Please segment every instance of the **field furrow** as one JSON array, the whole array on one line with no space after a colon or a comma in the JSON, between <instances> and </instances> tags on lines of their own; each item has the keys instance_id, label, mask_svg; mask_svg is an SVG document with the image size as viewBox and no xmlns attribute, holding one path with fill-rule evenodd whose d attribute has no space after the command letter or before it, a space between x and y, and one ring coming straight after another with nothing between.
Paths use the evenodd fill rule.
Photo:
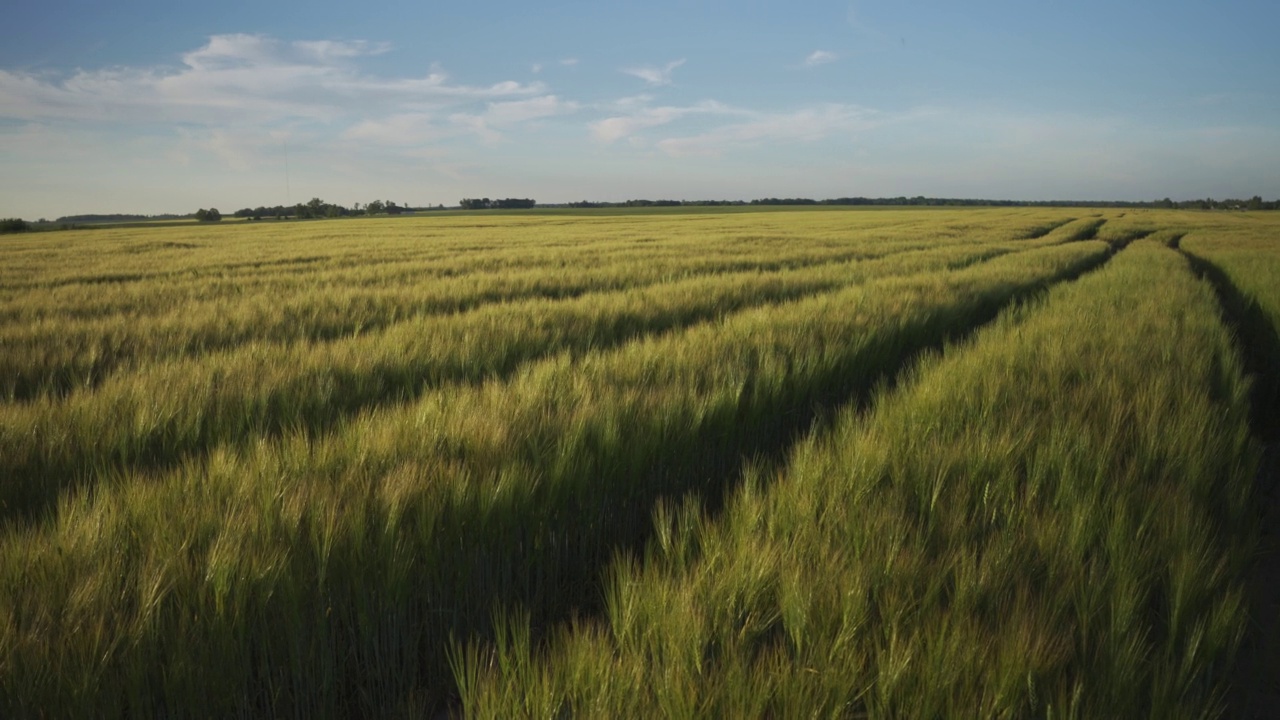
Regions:
<instances>
[{"instance_id":1,"label":"field furrow","mask_svg":"<svg viewBox=\"0 0 1280 720\"><path fill-rule=\"evenodd\" d=\"M1280 242L1273 238L1261 238L1236 228L1235 232L1194 232L1180 239L1179 247L1218 290L1228 318L1235 327L1253 379L1252 401L1254 424L1259 433L1271 440L1280 439Z\"/></svg>"},{"instance_id":2,"label":"field furrow","mask_svg":"<svg viewBox=\"0 0 1280 720\"><path fill-rule=\"evenodd\" d=\"M1252 223L1239 223L1234 227L1199 230L1180 239L1178 246L1215 287L1244 356L1251 378L1251 418L1255 435L1266 444L1266 455L1257 475L1255 508L1262 525L1262 538L1250 570L1250 619L1236 673L1237 684L1227 711L1237 717L1264 718L1280 703L1280 238L1259 234Z\"/></svg>"},{"instance_id":3,"label":"field furrow","mask_svg":"<svg viewBox=\"0 0 1280 720\"><path fill-rule=\"evenodd\" d=\"M314 282L317 275L342 286L375 288L430 278L561 268L571 258L579 269L591 269L641 258L658 264L701 264L733 259L763 262L794 256L849 251L849 243L825 243L811 236L799 247L788 246L788 234L759 235L763 228L749 226L753 235L741 236L736 225L708 229L706 237L691 236L687 231L664 236L671 226L646 222L633 231L615 226L602 238L583 223L566 232L543 223L526 232L521 224L456 224L446 222L387 237L385 227L373 236L360 232L363 223L344 224L342 231L330 235L309 233L299 239L296 226L276 232L255 228L237 228L231 236L221 229L193 228L187 242L154 242L133 232L105 232L68 248L64 256L51 258L48 245L26 254L19 248L8 248L10 263L0 274L4 292L48 290L66 304L90 292L129 291L128 285L173 291L233 279L252 287L278 291ZM882 236L891 242L903 236L902 227L892 227ZM699 242L702 252L690 256L691 240Z\"/></svg>"},{"instance_id":4,"label":"field furrow","mask_svg":"<svg viewBox=\"0 0 1280 720\"><path fill-rule=\"evenodd\" d=\"M1246 382L1210 285L1198 281L1178 253L1140 239L1097 273L1051 291L1045 301L1016 309L974 339L920 365L898 389L882 395L870 413L845 412L832 429L802 443L785 472L745 483L719 519L709 519L696 502L662 505L655 514L656 536L643 560L619 559L608 588L608 622L570 624L545 647L535 646L526 611L515 605L496 612L496 644L458 642L454 665L467 717L562 716L1209 717L1218 715L1247 618L1243 577L1254 545L1251 479L1256 454L1249 437Z\"/></svg>"},{"instance_id":5,"label":"field furrow","mask_svg":"<svg viewBox=\"0 0 1280 720\"><path fill-rule=\"evenodd\" d=\"M490 305L471 312L399 323L387 330L331 343L279 345L251 344L230 352L150 365L109 380L92 390L32 403L0 406L0 475L11 479L0 487L0 516L37 516L49 508L63 490L96 482L95 478L161 468L221 444L246 445L290 431L321 432L374 405L409 401L430 388L451 383L476 383L509 374L522 364L558 352L580 355L727 316L752 307L791 300L878 278L957 269L1004 254L1008 246L975 244L893 254L875 260L810 267L802 271L724 274L614 293L598 293L563 301L535 301Z\"/></svg>"},{"instance_id":6,"label":"field furrow","mask_svg":"<svg viewBox=\"0 0 1280 720\"><path fill-rule=\"evenodd\" d=\"M1280 451L1280 225L1268 213L1089 208L817 208L433 213L411 218L141 226L5 236L0 245L0 717L123 716L812 717L1260 717L1277 702L1280 635Z\"/></svg>"},{"instance_id":7,"label":"field furrow","mask_svg":"<svg viewBox=\"0 0 1280 720\"><path fill-rule=\"evenodd\" d=\"M170 306L151 297L144 300L154 313L127 312L87 321L58 317L14 323L0 329L0 340L9 350L0 362L4 384L0 391L12 400L25 400L45 395L60 395L82 387L92 387L116 371L174 357L194 357L254 342L295 343L331 340L380 330L403 322L473 310L488 304L509 303L527 299L570 299L588 294L643 288L678 277L714 275L748 271L771 272L783 266L806 267L850 260L848 252L836 256L768 263L710 263L678 269L653 263L610 266L601 271L535 270L501 274L472 274L385 290L362 290L328 283L296 293L248 292L237 286L233 295L216 302L186 300Z\"/></svg>"},{"instance_id":8,"label":"field furrow","mask_svg":"<svg viewBox=\"0 0 1280 720\"><path fill-rule=\"evenodd\" d=\"M0 326L0 343L8 351L0 357L0 397L21 401L97 385L115 372L170 358L199 356L258 341L288 343L324 341L377 331L403 322L475 309L485 305L537 298L568 299L592 293L641 288L676 279L741 272L770 272L884 257L899 253L974 243L974 239L893 237L874 242L788 249L785 244L764 252L755 238L738 247L721 245L692 256L687 250L662 254L651 248L624 246L593 258L597 245L561 251L539 261L536 254L507 249L501 257L523 260L522 266L483 270L453 259L444 268L434 263L398 262L381 271L369 269L369 260L358 263L355 270L314 268L300 274L293 266L275 270L267 283L253 284L243 274L176 285L141 284L111 293L96 289L72 295L64 293L27 294L20 303L9 304L10 321Z\"/></svg>"},{"instance_id":9,"label":"field furrow","mask_svg":"<svg viewBox=\"0 0 1280 720\"><path fill-rule=\"evenodd\" d=\"M0 688L24 688L0 701L19 715L36 706L112 714L110 708L155 708L199 702L212 713L383 714L416 697L439 699L452 685L445 662L449 639L488 631L493 606L520 603L542 624L592 610L598 602L597 572L619 548L635 547L649 534L649 509L658 497L697 491L713 501L748 458L804 427L814 411L866 393L913 353L964 333L1016 299L1096 265L1109 255L1104 243L1077 243L1003 255L963 269L880 279L804 299L764 306L666 335L645 337L611 350L557 355L524 366L510 378L429 391L413 403L376 409L320 437L302 433L238 451L223 451L159 476L124 478L64 498L50 524L9 532L0 544Z\"/></svg>"},{"instance_id":10,"label":"field furrow","mask_svg":"<svg viewBox=\"0 0 1280 720\"><path fill-rule=\"evenodd\" d=\"M856 224L799 224L789 219L771 222L726 218L693 231L685 222L593 222L553 223L542 220L526 233L527 223L503 223L484 230L468 222L416 227L402 234L360 232L363 223L345 224L350 230L330 236L286 230L265 233L258 228L236 228L233 236L216 229L193 229L183 240L158 242L134 231L96 234L67 245L59 255L46 242L26 251L19 242L5 243L5 265L0 268L0 320L30 322L49 317L99 317L112 314L145 315L215 299L246 299L262 294L286 297L318 288L330 291L420 286L426 281L472 276L494 280L506 274L544 270L566 275L624 269L663 277L698 271L773 270L843 258L874 257L885 253L981 239L988 242L1015 241L1035 236L1046 224L1039 214L1005 213L976 222L951 225L918 218L906 222L898 215L876 222L861 217ZM83 280L91 287L72 287Z\"/></svg>"}]
</instances>

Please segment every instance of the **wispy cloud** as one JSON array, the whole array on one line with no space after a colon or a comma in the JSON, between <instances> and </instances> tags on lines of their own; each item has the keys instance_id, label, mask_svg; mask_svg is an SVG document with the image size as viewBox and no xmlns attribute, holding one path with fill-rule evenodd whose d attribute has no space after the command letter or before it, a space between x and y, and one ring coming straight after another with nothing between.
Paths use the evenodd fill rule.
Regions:
<instances>
[{"instance_id":1,"label":"wispy cloud","mask_svg":"<svg viewBox=\"0 0 1280 720\"><path fill-rule=\"evenodd\" d=\"M643 130L669 124L693 115L740 115L746 112L712 100L705 101L691 106L670 106L650 107L644 106L649 100L648 95L632 98L625 98L615 103L615 107L627 113L613 116L591 123L589 127L593 138L601 144L611 144L619 140L633 137Z\"/></svg>"},{"instance_id":2,"label":"wispy cloud","mask_svg":"<svg viewBox=\"0 0 1280 720\"><path fill-rule=\"evenodd\" d=\"M530 67L532 74L540 74L549 67L571 67L577 65L579 61L577 58L563 58L553 63L539 62L532 63Z\"/></svg>"},{"instance_id":3,"label":"wispy cloud","mask_svg":"<svg viewBox=\"0 0 1280 720\"><path fill-rule=\"evenodd\" d=\"M494 143L502 140L501 129L540 119L576 113L580 107L578 103L564 100L554 95L547 95L526 100L495 102L489 103L484 112L479 114L457 113L450 116L452 122L473 132L485 142Z\"/></svg>"},{"instance_id":4,"label":"wispy cloud","mask_svg":"<svg viewBox=\"0 0 1280 720\"><path fill-rule=\"evenodd\" d=\"M502 131L534 120L575 113L581 108L577 102L563 100L553 94L525 100L491 102L480 112L456 112L441 116L424 112L410 112L363 120L347 128L341 135L342 140L369 143L390 148L418 147L465 135L472 135L487 144L495 144L505 139Z\"/></svg>"},{"instance_id":5,"label":"wispy cloud","mask_svg":"<svg viewBox=\"0 0 1280 720\"><path fill-rule=\"evenodd\" d=\"M432 115L428 113L397 113L389 116L362 120L346 129L341 136L345 140L367 142L390 147L419 145L441 139L449 134L447 130L439 126Z\"/></svg>"},{"instance_id":6,"label":"wispy cloud","mask_svg":"<svg viewBox=\"0 0 1280 720\"><path fill-rule=\"evenodd\" d=\"M815 67L833 62L839 58L835 53L822 50L816 50L805 58L804 65L807 67Z\"/></svg>"},{"instance_id":7,"label":"wispy cloud","mask_svg":"<svg viewBox=\"0 0 1280 720\"><path fill-rule=\"evenodd\" d=\"M577 102L564 100L555 95L546 95L530 99L489 103L484 116L488 122L499 125L510 125L548 117L571 114L577 112L580 106Z\"/></svg>"},{"instance_id":8,"label":"wispy cloud","mask_svg":"<svg viewBox=\"0 0 1280 720\"><path fill-rule=\"evenodd\" d=\"M663 139L656 144L658 148L669 155L677 157L717 155L736 147L793 142L814 142L838 135L849 135L873 128L880 122L880 116L876 111L852 105L830 104L786 113L752 113L750 119L743 122L727 124L696 135Z\"/></svg>"},{"instance_id":9,"label":"wispy cloud","mask_svg":"<svg viewBox=\"0 0 1280 720\"><path fill-rule=\"evenodd\" d=\"M647 131L682 122L708 128L690 134L668 135L653 143L659 150L673 157L704 156L718 155L736 148L791 142L810 142L841 135L852 135L880 124L886 118L876 110L848 104L825 104L781 112L764 112L728 105L711 99L687 106L651 106L652 96L640 95L620 99L607 106L610 116L589 124L590 135L598 144L609 145L627 139L634 144L643 140Z\"/></svg>"},{"instance_id":10,"label":"wispy cloud","mask_svg":"<svg viewBox=\"0 0 1280 720\"><path fill-rule=\"evenodd\" d=\"M195 70L220 70L278 64L305 65L330 65L361 56L383 54L392 48L388 43L370 43L366 41L305 41L283 42L268 36L251 34L212 35L206 45L183 55L183 64Z\"/></svg>"},{"instance_id":11,"label":"wispy cloud","mask_svg":"<svg viewBox=\"0 0 1280 720\"><path fill-rule=\"evenodd\" d=\"M623 97L613 101L606 106L606 111L618 113L629 113L646 107L654 101L654 96L647 94L641 94L639 95Z\"/></svg>"},{"instance_id":12,"label":"wispy cloud","mask_svg":"<svg viewBox=\"0 0 1280 720\"><path fill-rule=\"evenodd\" d=\"M64 78L0 70L0 117L25 120L152 122L261 124L294 119L330 122L353 116L427 110L450 105L542 94L545 86L506 81L484 86L455 84L437 67L421 77L389 77L360 72L358 59L391 51L389 44L358 41L284 41L260 35L213 35L205 46L182 55L181 67L129 67L78 71Z\"/></svg>"},{"instance_id":13,"label":"wispy cloud","mask_svg":"<svg viewBox=\"0 0 1280 720\"><path fill-rule=\"evenodd\" d=\"M680 59L668 63L663 67L641 66L622 69L623 73L642 79L651 86L661 86L671 84L673 71L686 63L686 59Z\"/></svg>"}]
</instances>

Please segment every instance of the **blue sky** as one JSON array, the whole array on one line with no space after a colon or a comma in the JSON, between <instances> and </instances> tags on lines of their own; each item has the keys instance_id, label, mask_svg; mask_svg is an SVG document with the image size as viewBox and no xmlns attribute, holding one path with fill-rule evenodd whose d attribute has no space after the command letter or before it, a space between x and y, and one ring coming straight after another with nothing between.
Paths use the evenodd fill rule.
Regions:
<instances>
[{"instance_id":1,"label":"blue sky","mask_svg":"<svg viewBox=\"0 0 1280 720\"><path fill-rule=\"evenodd\" d=\"M532 197L542 202L639 198L728 199L915 195L1028 199L1130 199L1280 196L1280 3L1247 1L1078 2L735 2L379 3L176 3L25 0L5 11L6 36L0 54L0 216L43 217L96 212L186 212L305 201L316 196L346 205L380 198L408 204L454 204L462 197Z\"/></svg>"}]
</instances>

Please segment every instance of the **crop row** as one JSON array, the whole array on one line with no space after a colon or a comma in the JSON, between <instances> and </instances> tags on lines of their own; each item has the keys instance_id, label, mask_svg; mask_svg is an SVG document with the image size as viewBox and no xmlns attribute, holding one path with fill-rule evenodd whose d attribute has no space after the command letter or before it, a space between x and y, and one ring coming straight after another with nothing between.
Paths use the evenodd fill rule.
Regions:
<instances>
[{"instance_id":1,"label":"crop row","mask_svg":"<svg viewBox=\"0 0 1280 720\"><path fill-rule=\"evenodd\" d=\"M760 257L752 261L707 261L677 269L657 257L643 263L633 260L593 269L578 267L572 272L535 268L499 273L472 273L442 278L418 278L411 283L396 284L388 277L379 288L352 287L339 279L310 277L315 284L302 289L244 288L241 276L226 284L234 290L230 295L197 301L160 297L152 285L144 285L132 296L144 298L148 311L135 309L79 320L70 312L0 327L0 339L10 350L2 360L7 394L21 400L44 394L62 394L78 387L91 386L118 368L181 355L196 356L255 341L289 342L330 340L379 329L416 318L460 312L487 304L534 298L571 298L587 293L640 288L677 277L749 271L769 272L785 265L795 267L850 260L848 252L832 257L793 258L785 262ZM207 297L209 288L198 286L191 290Z\"/></svg>"},{"instance_id":2,"label":"crop row","mask_svg":"<svg viewBox=\"0 0 1280 720\"><path fill-rule=\"evenodd\" d=\"M784 447L816 414L867 393L911 356L988 320L1010 301L1098 264L1109 255L1105 243L1085 241L1010 253L949 272L939 272L936 258L919 274L880 278L814 295L760 306L663 334L643 334L621 346L558 352L482 381L431 388L411 402L374 408L322 433L291 433L243 447L214 447L207 456L155 473L124 472L90 492L65 493L49 522L10 530L0 541L0 705L12 714L146 714L200 706L212 714L380 714L442 697L453 685L447 666L449 638L489 633L491 607L515 604L528 609L538 626L548 626L599 604L598 573L617 549L640 547L650 530L648 511L656 499L697 490L712 503L733 484L743 457Z\"/></svg>"},{"instance_id":3,"label":"crop row","mask_svg":"<svg viewBox=\"0 0 1280 720\"><path fill-rule=\"evenodd\" d=\"M1201 231L1187 235L1179 245L1218 287L1228 314L1249 351L1248 361L1254 377L1253 398L1255 425L1273 440L1280 436L1280 241L1247 227L1227 231Z\"/></svg>"},{"instance_id":4,"label":"crop row","mask_svg":"<svg viewBox=\"0 0 1280 720\"><path fill-rule=\"evenodd\" d=\"M659 505L654 540L643 560L618 559L607 588L607 621L567 625L541 650L519 605L497 609L495 643L457 642L453 661L467 717L858 717L1211 717L1219 713L1247 616L1244 577L1256 541L1251 486L1253 462L1243 370L1210 284L1197 280L1182 256L1151 241L1138 241L1101 270L1008 314L973 340L926 361L864 416L849 408L829 431L802 442L786 469L774 475L756 473L714 518L695 501Z\"/></svg>"},{"instance_id":5,"label":"crop row","mask_svg":"<svg viewBox=\"0 0 1280 720\"><path fill-rule=\"evenodd\" d=\"M402 322L383 331L327 343L281 345L253 343L225 352L149 365L138 371L112 377L91 391L0 408L0 473L13 479L0 487L0 515L36 515L48 508L65 489L93 482L94 477L162 466L223 443L246 444L289 431L319 432L370 406L414 398L427 389L452 383L476 383L513 372L520 364L558 352L577 355L723 317L743 309L794 299L881 277L951 270L1005 253L1005 248L978 244L896 254L879 259L786 272L725 274L611 293L594 293L563 301L536 300L486 305L473 312Z\"/></svg>"},{"instance_id":6,"label":"crop row","mask_svg":"<svg viewBox=\"0 0 1280 720\"><path fill-rule=\"evenodd\" d=\"M770 238L732 236L708 240L692 253L688 238L637 245L616 239L553 247L520 238L488 253L458 252L418 239L417 258L398 245L375 247L365 259L346 258L313 238L305 248L288 243L294 254L275 261L260 274L217 264L217 260L237 253L248 240L195 252L207 273L176 283L138 274L134 281L26 291L3 307L0 328L0 397L21 401L94 386L119 369L131 369L155 360L215 352L258 340L285 343L329 340L377 330L420 317L465 311L485 304L533 298L569 298L588 293L637 288L685 277L752 271L767 272L879 257L893 253L974 242L974 238L907 234L899 227L870 237L864 228L858 240L783 242ZM1027 232L1023 223L1008 229L994 228L981 241L1020 245L1016 237ZM299 251L334 251L334 257L319 256L324 265L298 266ZM148 264L166 264L164 254L142 252Z\"/></svg>"},{"instance_id":7,"label":"crop row","mask_svg":"<svg viewBox=\"0 0 1280 720\"><path fill-rule=\"evenodd\" d=\"M65 236L71 239L7 242L4 248L6 263L0 270L0 295L6 302L40 288L53 292L58 302L54 314L83 305L88 310L99 293L142 283L152 290L205 284L232 279L282 290L331 277L337 285L380 287L390 282L542 267L553 268L568 260L577 269L633 259L678 260L683 264L721 256L751 258L785 257L825 250L846 250L857 245L901 244L973 238L975 228L990 240L1027 238L1061 220L1044 221L1043 216L1004 213L971 225L943 226L927 216L886 215L880 222L863 216L853 225L834 215L812 216L803 220L722 217L593 221L498 218L482 225L455 218L403 224L394 232L382 223L344 223L335 230L313 226L193 228L158 239L155 234L129 230Z\"/></svg>"}]
</instances>

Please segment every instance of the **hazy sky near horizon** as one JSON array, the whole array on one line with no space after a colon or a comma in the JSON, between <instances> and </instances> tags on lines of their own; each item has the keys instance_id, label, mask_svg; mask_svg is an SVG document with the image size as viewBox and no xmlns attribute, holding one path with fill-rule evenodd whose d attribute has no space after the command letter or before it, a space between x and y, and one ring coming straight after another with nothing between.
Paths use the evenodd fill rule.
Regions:
<instances>
[{"instance_id":1,"label":"hazy sky near horizon","mask_svg":"<svg viewBox=\"0 0 1280 720\"><path fill-rule=\"evenodd\" d=\"M221 2L186 6L169 2L49 0L6 9L7 38L0 50L0 217L34 218L87 213L162 213L304 202L315 196L345 205L379 199L412 204L455 204L463 197L531 197L543 202L640 198L715 199L915 195L1023 199L1131 199L1280 196L1280 4L1254 1L1050 2L907 0L900 2L650 2L456 3Z\"/></svg>"}]
</instances>

